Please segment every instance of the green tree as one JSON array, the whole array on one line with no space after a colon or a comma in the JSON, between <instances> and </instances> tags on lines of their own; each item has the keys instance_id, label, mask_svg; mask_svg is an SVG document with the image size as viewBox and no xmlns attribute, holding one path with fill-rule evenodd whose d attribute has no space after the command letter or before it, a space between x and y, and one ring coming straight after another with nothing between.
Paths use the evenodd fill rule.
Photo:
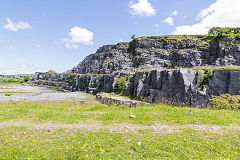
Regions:
<instances>
[{"instance_id":1,"label":"green tree","mask_svg":"<svg viewBox=\"0 0 240 160\"><path fill-rule=\"evenodd\" d=\"M28 76L24 76L24 82L26 82L30 80L30 77Z\"/></svg>"},{"instance_id":2,"label":"green tree","mask_svg":"<svg viewBox=\"0 0 240 160\"><path fill-rule=\"evenodd\" d=\"M136 37L136 35L132 35L131 38L133 41Z\"/></svg>"}]
</instances>

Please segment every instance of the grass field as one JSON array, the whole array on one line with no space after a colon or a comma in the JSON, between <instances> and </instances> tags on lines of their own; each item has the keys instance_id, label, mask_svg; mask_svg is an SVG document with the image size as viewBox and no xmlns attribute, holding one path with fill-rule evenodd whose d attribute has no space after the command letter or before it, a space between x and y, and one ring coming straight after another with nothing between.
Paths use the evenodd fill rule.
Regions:
<instances>
[{"instance_id":1,"label":"grass field","mask_svg":"<svg viewBox=\"0 0 240 160\"><path fill-rule=\"evenodd\" d=\"M130 108L123 106L106 106L94 100L94 96L90 96L85 101L81 102L9 102L0 104L0 159L220 159L240 159L240 116L239 111L225 110L215 110L175 107L165 105L147 106L140 106L136 108Z\"/></svg>"},{"instance_id":2,"label":"grass field","mask_svg":"<svg viewBox=\"0 0 240 160\"><path fill-rule=\"evenodd\" d=\"M28 76L26 76L21 78L19 77L4 77L0 76L0 83L13 83L20 84L28 81L29 79L30 81L30 77Z\"/></svg>"}]
</instances>

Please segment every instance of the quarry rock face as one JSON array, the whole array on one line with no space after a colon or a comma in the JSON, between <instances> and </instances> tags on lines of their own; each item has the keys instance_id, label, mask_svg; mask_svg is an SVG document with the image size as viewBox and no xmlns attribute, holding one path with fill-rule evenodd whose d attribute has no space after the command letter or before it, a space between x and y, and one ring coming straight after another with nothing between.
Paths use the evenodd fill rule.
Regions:
<instances>
[{"instance_id":1,"label":"quarry rock face","mask_svg":"<svg viewBox=\"0 0 240 160\"><path fill-rule=\"evenodd\" d=\"M220 39L215 37L207 36L162 36L158 37L141 37L134 40L129 43L119 43L116 45L107 45L99 48L96 53L88 56L78 65L72 70L74 73L81 74L109 74L114 71L127 70L133 68L145 69L150 68L154 68L179 67L186 68L191 67L212 65L216 66L235 65L240 65L240 41L234 38L224 37Z\"/></svg>"},{"instance_id":2,"label":"quarry rock face","mask_svg":"<svg viewBox=\"0 0 240 160\"><path fill-rule=\"evenodd\" d=\"M131 63L131 60L128 53L129 43L119 43L116 45L110 45L104 46L99 48L96 53L88 56L78 65L74 68L73 69L74 73L85 74L89 74L93 73L98 74L109 74L116 70L122 70L129 67Z\"/></svg>"},{"instance_id":3,"label":"quarry rock face","mask_svg":"<svg viewBox=\"0 0 240 160\"><path fill-rule=\"evenodd\" d=\"M150 102L169 102L177 104L191 105L197 107L209 107L209 101L212 97L227 93L233 95L240 95L240 69L215 69L216 66L224 66L235 65L240 66L240 41L236 38L227 36L220 38L212 36L161 36L159 37L142 37L135 39L129 43L119 43L115 45L108 45L99 48L96 53L88 56L80 63L71 70L71 74L67 73L60 74L36 73L31 83L39 85L53 86L58 89L72 91L85 91L89 93L96 94L102 92L114 92L119 89L119 78L126 77L126 81L123 94L134 99L142 100ZM203 66L212 66L212 69L202 69Z\"/></svg>"},{"instance_id":4,"label":"quarry rock face","mask_svg":"<svg viewBox=\"0 0 240 160\"><path fill-rule=\"evenodd\" d=\"M160 102L166 100L180 104L183 103L195 106L207 106L212 95L218 96L222 94L228 93L234 95L238 95L240 90L240 70L216 70L212 71L213 75L208 80L210 84L202 85L199 77L201 76L197 70L181 69L179 70L155 70L144 72L137 72L131 80L127 84L125 90L125 95L137 97L137 99L142 99L146 98L151 101L155 102L156 101Z\"/></svg>"},{"instance_id":5,"label":"quarry rock face","mask_svg":"<svg viewBox=\"0 0 240 160\"><path fill-rule=\"evenodd\" d=\"M64 90L75 91L86 91L95 94L101 92L113 92L117 89L116 80L119 76L130 75L128 81L125 86L124 95L140 100L144 100L150 102L171 102L177 104L184 104L199 107L204 107L209 106L209 100L213 95L218 96L222 94L228 93L232 95L238 95L240 90L240 70L235 69L231 70L212 70L212 76L208 78L208 84L201 84L201 76L198 70L188 69L180 69L178 70L155 70L140 72L136 72L135 74L125 73L119 73L107 75L79 75L71 76L64 74L56 74L36 73L34 80L30 83L41 85L55 86L56 87ZM64 79L66 81L61 81Z\"/></svg>"}]
</instances>

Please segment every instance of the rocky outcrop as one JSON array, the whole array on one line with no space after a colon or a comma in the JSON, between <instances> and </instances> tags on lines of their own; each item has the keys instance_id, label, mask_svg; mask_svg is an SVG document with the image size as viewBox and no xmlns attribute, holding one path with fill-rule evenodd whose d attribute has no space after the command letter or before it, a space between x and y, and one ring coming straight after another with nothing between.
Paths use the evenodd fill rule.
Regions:
<instances>
[{"instance_id":1,"label":"rocky outcrop","mask_svg":"<svg viewBox=\"0 0 240 160\"><path fill-rule=\"evenodd\" d=\"M234 95L240 94L240 69L207 70L205 69L191 69L191 67L214 66L221 66L236 65L240 66L240 38L234 35L221 37L216 35L176 36L171 36L141 37L135 39L129 43L119 43L115 45L107 45L98 49L96 53L88 56L78 65L67 73L63 74L36 73L31 83L34 84L52 86L61 90L78 91L85 91L89 93L96 94L100 92L118 92L122 93L124 88L124 95L128 96L134 99L143 100L151 102L170 102L180 104L186 104L198 107L209 105L209 99L213 96L218 96L227 93ZM179 68L177 69L169 69L171 68ZM106 98L98 98L108 100Z\"/></svg>"},{"instance_id":2,"label":"rocky outcrop","mask_svg":"<svg viewBox=\"0 0 240 160\"><path fill-rule=\"evenodd\" d=\"M77 74L70 74L72 75L59 73L55 74L51 74L47 73L36 72L34 78L28 83L33 84L47 86L51 86L56 88L60 90L77 91L88 91L86 92L95 94L101 92L112 92L118 88L118 84L116 83L116 79L119 77L134 74L130 72L118 72L114 74L102 74L97 75Z\"/></svg>"},{"instance_id":3,"label":"rocky outcrop","mask_svg":"<svg viewBox=\"0 0 240 160\"><path fill-rule=\"evenodd\" d=\"M100 93L96 95L96 99L105 104L110 105L125 105L131 107L135 107L141 105L150 105L150 103L142 102L143 101L132 100L126 97L115 96L110 94L102 93Z\"/></svg>"},{"instance_id":4,"label":"rocky outcrop","mask_svg":"<svg viewBox=\"0 0 240 160\"><path fill-rule=\"evenodd\" d=\"M143 37L137 38L129 43L119 43L115 45L107 45L102 47L98 49L96 53L88 56L84 59L81 63L71 70L71 72L79 74L109 74L114 71L127 70L135 68L141 69L154 68L160 69L161 68L182 67L186 68L190 67L211 65L218 66L223 66L232 64L235 65L240 65L240 42L238 38L227 36L221 38L214 36L206 36L165 36L147 37Z\"/></svg>"},{"instance_id":5,"label":"rocky outcrop","mask_svg":"<svg viewBox=\"0 0 240 160\"><path fill-rule=\"evenodd\" d=\"M95 54L92 54L88 56L78 65L72 70L73 73L88 74L93 74L91 73L100 74L109 74L113 72L111 71L123 70L130 67L131 61L129 53L128 54L129 43L119 43L116 45L107 45L99 48Z\"/></svg>"},{"instance_id":6,"label":"rocky outcrop","mask_svg":"<svg viewBox=\"0 0 240 160\"><path fill-rule=\"evenodd\" d=\"M31 82L32 84L45 85L57 87L57 88L72 91L85 91L89 93L96 94L100 92L115 92L119 87L117 82L117 78L128 75L128 81L125 86L124 95L138 100L142 100L150 102L171 102L177 104L191 105L197 107L204 107L209 106L209 99L213 96L218 96L222 94L228 93L232 95L238 95L240 92L240 69L213 70L209 71L208 70L186 69L174 69L166 70L161 70L141 71L136 73L128 72L121 72L105 75L75 75L59 74L37 73L36 72L35 77ZM106 98L99 98L107 100Z\"/></svg>"},{"instance_id":7,"label":"rocky outcrop","mask_svg":"<svg viewBox=\"0 0 240 160\"><path fill-rule=\"evenodd\" d=\"M183 69L178 70L155 70L143 72L137 72L134 76L128 83L126 86L124 94L128 96L135 97L138 99L144 99L148 100L152 102L160 102L165 101L181 104L188 104L194 106L206 106L209 104L209 100L213 95L218 96L222 94L228 93L232 95L238 95L240 91L240 70L215 70L211 71L211 76L206 76L207 73L199 73L202 72L197 70ZM204 76L208 79L203 84Z\"/></svg>"}]
</instances>

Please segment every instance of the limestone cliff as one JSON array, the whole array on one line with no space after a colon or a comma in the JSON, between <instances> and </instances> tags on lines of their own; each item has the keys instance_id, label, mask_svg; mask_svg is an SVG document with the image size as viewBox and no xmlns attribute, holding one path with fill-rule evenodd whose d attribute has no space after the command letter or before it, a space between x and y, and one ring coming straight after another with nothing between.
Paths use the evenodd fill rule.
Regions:
<instances>
[{"instance_id":1,"label":"limestone cliff","mask_svg":"<svg viewBox=\"0 0 240 160\"><path fill-rule=\"evenodd\" d=\"M78 65L69 72L64 74L36 73L31 83L34 84L52 86L62 90L77 91L84 91L95 94L101 92L116 92L120 90L124 95L136 99L140 99L152 102L170 101L174 103L183 104L188 104L196 107L209 106L209 99L213 96L218 96L227 93L232 95L236 95L240 94L240 39L236 36L232 35L220 37L216 35L202 35L200 36L170 36L148 37L142 37L135 39L129 43L119 43L115 45L107 45L98 49L96 53L88 56ZM225 66L223 67L215 67L217 66Z\"/></svg>"},{"instance_id":2,"label":"limestone cliff","mask_svg":"<svg viewBox=\"0 0 240 160\"><path fill-rule=\"evenodd\" d=\"M206 35L199 35L197 36L165 36L147 37L143 37L137 38L129 43L119 43L115 45L107 45L102 47L98 49L96 53L88 56L78 65L72 70L74 73L85 74L109 74L115 71L124 70L128 70L134 68L142 69L153 68L160 68L181 67L185 68L190 67L211 65L218 66L224 66L232 64L235 65L240 65L240 40L233 36L229 36L221 37Z\"/></svg>"}]
</instances>

